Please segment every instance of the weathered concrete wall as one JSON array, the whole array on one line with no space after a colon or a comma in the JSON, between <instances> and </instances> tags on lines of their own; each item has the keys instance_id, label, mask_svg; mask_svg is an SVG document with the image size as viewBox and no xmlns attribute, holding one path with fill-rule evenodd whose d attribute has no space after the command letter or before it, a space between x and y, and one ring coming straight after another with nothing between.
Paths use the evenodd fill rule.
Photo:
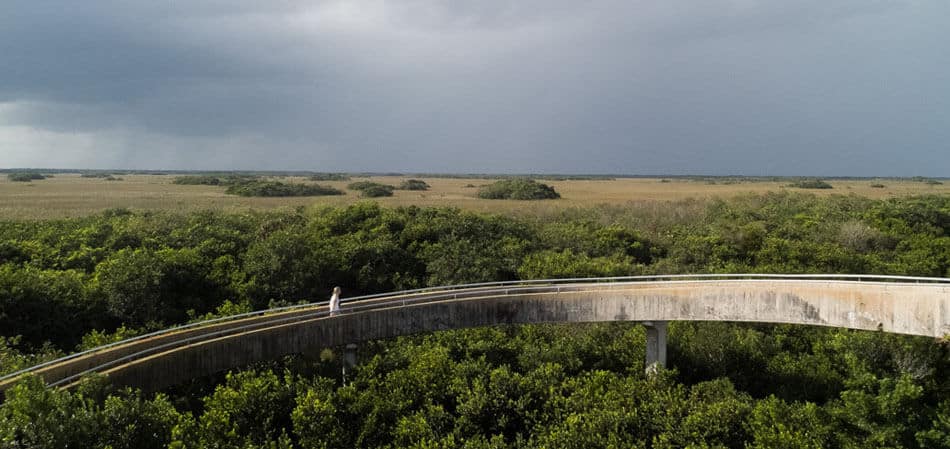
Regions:
<instances>
[{"instance_id":1,"label":"weathered concrete wall","mask_svg":"<svg viewBox=\"0 0 950 449\"><path fill-rule=\"evenodd\" d=\"M114 346L105 350L90 352L74 358L65 363L59 363L48 365L32 371L32 373L41 376L48 382L52 382L78 374L84 371L137 353L152 348L168 345L174 346L177 342L210 334L224 332L235 328L251 326L259 322L264 325L260 316L229 321L198 327L180 329ZM267 315L268 321L280 319L292 319L314 313L314 309L304 309ZM14 383L13 379L0 382L0 391L4 390Z\"/></svg>"},{"instance_id":2,"label":"weathered concrete wall","mask_svg":"<svg viewBox=\"0 0 950 449\"><path fill-rule=\"evenodd\" d=\"M117 385L132 385L152 390L255 362L319 348L422 332L502 324L569 322L630 321L673 321L680 320L784 323L829 326L938 337L950 334L950 287L939 284L913 284L819 281L736 280L718 281L659 282L626 284L594 284L558 287L555 291L544 293L541 288L526 292L513 291L487 296L483 293L452 300L349 312L345 305L341 316L309 319L250 331L180 347L105 371Z\"/></svg>"}]
</instances>

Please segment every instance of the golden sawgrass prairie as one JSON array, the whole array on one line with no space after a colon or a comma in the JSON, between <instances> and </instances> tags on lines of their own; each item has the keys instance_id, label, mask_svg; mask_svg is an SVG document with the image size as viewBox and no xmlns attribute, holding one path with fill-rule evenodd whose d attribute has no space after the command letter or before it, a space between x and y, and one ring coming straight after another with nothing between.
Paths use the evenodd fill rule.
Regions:
<instances>
[{"instance_id":1,"label":"golden sawgrass prairie","mask_svg":"<svg viewBox=\"0 0 950 449\"><path fill-rule=\"evenodd\" d=\"M812 190L787 187L788 181L743 181L732 184L709 184L699 179L620 178L613 180L580 180L542 181L554 187L562 196L560 200L527 201L478 199L476 195L479 186L495 181L490 179L472 179L415 177L426 181L432 188L427 191L396 191L393 197L372 199L385 206L447 206L476 211L527 214L544 214L563 209L601 205L621 206L646 202L668 202L690 199L728 198L746 194L787 191L812 193L818 195L854 195L877 199L929 194L950 195L950 183L933 185L911 180L827 180L835 188L824 190ZM386 176L353 179L349 181L322 181L317 183L345 190L347 195L318 197L250 198L227 195L223 186L173 185L176 175L121 175L123 181L109 181L99 178L83 178L76 174L57 174L54 178L27 183L10 181L4 177L0 181L0 220L40 220L91 215L112 208L128 208L136 210L190 211L210 209L214 210L237 211L348 204L364 200L355 192L346 189L346 185L355 180L368 180L397 186L408 177ZM303 177L281 178L285 182L311 182ZM885 184L884 188L871 188L874 183Z\"/></svg>"}]
</instances>

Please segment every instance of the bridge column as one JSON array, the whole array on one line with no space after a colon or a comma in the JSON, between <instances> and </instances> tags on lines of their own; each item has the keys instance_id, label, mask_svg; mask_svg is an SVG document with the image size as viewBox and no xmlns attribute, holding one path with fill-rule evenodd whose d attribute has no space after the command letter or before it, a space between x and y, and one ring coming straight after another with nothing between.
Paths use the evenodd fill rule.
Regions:
<instances>
[{"instance_id":1,"label":"bridge column","mask_svg":"<svg viewBox=\"0 0 950 449\"><path fill-rule=\"evenodd\" d=\"M654 321L652 322L644 322L643 324L646 328L646 351L645 370L648 375L655 374L658 370L666 365L667 353L667 321Z\"/></svg>"},{"instance_id":2,"label":"bridge column","mask_svg":"<svg viewBox=\"0 0 950 449\"><path fill-rule=\"evenodd\" d=\"M357 344L350 343L346 345L344 350L343 365L343 373L344 383L346 382L346 378L349 371L355 367L357 363L357 355L356 351L358 347Z\"/></svg>"}]
</instances>

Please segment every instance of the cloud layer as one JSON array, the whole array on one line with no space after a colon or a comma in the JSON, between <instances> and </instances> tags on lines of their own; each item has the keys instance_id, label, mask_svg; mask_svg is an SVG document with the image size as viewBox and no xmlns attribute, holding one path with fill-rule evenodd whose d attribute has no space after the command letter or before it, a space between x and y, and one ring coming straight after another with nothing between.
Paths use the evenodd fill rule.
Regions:
<instances>
[{"instance_id":1,"label":"cloud layer","mask_svg":"<svg viewBox=\"0 0 950 449\"><path fill-rule=\"evenodd\" d=\"M802 175L950 175L950 51L950 3L939 0L804 0L786 3L762 0L574 1L343 0L337 1L192 0L188 2L9 0L0 21L0 166L191 169L288 169L384 171Z\"/></svg>"}]
</instances>

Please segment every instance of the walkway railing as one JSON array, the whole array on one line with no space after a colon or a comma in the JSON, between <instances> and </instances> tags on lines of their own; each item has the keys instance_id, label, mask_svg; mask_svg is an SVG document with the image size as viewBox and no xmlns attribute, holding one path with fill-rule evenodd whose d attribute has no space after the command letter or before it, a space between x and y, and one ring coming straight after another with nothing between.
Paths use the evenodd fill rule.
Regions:
<instances>
[{"instance_id":1,"label":"walkway railing","mask_svg":"<svg viewBox=\"0 0 950 449\"><path fill-rule=\"evenodd\" d=\"M594 278L572 278L491 282L420 288L395 292L365 295L343 299L344 308L340 312L346 313L440 301L489 296L500 296L518 293L546 293L581 290L585 285L611 283L619 286L650 282L741 281L760 280L846 281L868 283L885 283L890 282L943 284L950 286L950 278L873 275L823 274L677 274ZM173 327L105 345L59 358L0 377L0 391L9 386L15 378L30 373L35 373L85 357L89 357L126 347L147 346L141 349L51 382L50 386L66 385L89 373L102 371L165 350L205 340L296 321L328 316L327 301L307 303L240 314ZM184 334L182 338L171 338L177 334ZM157 344L147 345L152 339ZM168 338L172 341L160 343Z\"/></svg>"}]
</instances>

